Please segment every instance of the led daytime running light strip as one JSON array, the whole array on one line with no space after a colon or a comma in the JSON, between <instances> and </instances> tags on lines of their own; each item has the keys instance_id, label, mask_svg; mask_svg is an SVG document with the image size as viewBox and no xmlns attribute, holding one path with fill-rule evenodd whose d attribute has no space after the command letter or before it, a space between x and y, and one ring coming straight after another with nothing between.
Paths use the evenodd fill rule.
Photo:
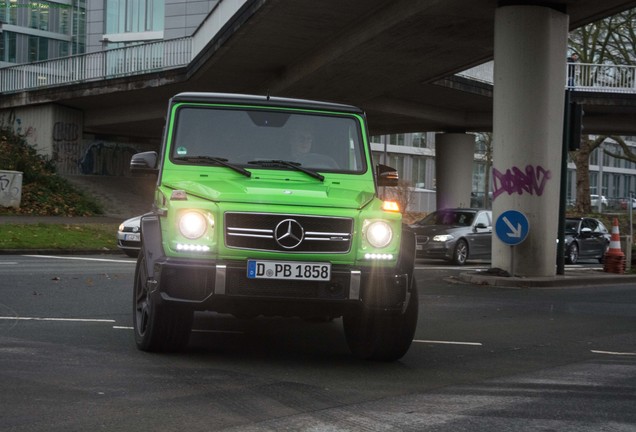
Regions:
<instances>
[{"instance_id":1,"label":"led daytime running light strip","mask_svg":"<svg viewBox=\"0 0 636 432\"><path fill-rule=\"evenodd\" d=\"M372 253L368 253L366 254L365 255L365 259L370 260L391 260L394 258L393 254L388 254Z\"/></svg>"},{"instance_id":2,"label":"led daytime running light strip","mask_svg":"<svg viewBox=\"0 0 636 432\"><path fill-rule=\"evenodd\" d=\"M188 252L208 252L210 251L210 247L206 245L187 244L183 244L179 243L176 246L177 251Z\"/></svg>"}]
</instances>

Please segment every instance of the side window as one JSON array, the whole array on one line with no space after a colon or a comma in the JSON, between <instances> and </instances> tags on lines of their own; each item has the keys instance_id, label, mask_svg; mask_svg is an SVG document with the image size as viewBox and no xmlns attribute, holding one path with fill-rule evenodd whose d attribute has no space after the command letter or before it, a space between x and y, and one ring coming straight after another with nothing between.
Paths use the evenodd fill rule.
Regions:
<instances>
[{"instance_id":1,"label":"side window","mask_svg":"<svg viewBox=\"0 0 636 432\"><path fill-rule=\"evenodd\" d=\"M487 213L480 213L477 218L475 225L482 223L488 227L490 226L490 221Z\"/></svg>"},{"instance_id":2,"label":"side window","mask_svg":"<svg viewBox=\"0 0 636 432\"><path fill-rule=\"evenodd\" d=\"M598 232L598 225L595 221L590 219L586 219L584 223L584 228L588 228L593 232Z\"/></svg>"}]
</instances>

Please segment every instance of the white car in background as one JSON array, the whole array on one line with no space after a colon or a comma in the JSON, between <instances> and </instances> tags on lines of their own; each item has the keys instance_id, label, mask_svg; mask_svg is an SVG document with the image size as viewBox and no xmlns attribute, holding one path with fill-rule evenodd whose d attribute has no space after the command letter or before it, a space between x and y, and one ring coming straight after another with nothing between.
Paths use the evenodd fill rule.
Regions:
<instances>
[{"instance_id":1,"label":"white car in background","mask_svg":"<svg viewBox=\"0 0 636 432\"><path fill-rule=\"evenodd\" d=\"M120 224L117 234L117 245L124 253L130 257L137 257L141 246L140 215L126 220Z\"/></svg>"},{"instance_id":2,"label":"white car in background","mask_svg":"<svg viewBox=\"0 0 636 432\"><path fill-rule=\"evenodd\" d=\"M591 207L593 208L597 208L599 204L599 195L595 194L591 194L590 196L591 202ZM602 195L600 197L601 202L601 206L604 208L608 208L608 201L606 197Z\"/></svg>"}]
</instances>

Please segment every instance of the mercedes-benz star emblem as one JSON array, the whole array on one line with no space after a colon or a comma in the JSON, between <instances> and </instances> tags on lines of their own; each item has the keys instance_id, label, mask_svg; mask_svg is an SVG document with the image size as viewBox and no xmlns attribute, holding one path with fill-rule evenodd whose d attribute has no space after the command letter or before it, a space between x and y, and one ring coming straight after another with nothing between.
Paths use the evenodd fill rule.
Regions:
<instances>
[{"instance_id":1,"label":"mercedes-benz star emblem","mask_svg":"<svg viewBox=\"0 0 636 432\"><path fill-rule=\"evenodd\" d=\"M286 219L277 224L274 232L276 242L283 248L288 249L293 249L300 245L304 237L304 231L301 225L295 219Z\"/></svg>"}]
</instances>

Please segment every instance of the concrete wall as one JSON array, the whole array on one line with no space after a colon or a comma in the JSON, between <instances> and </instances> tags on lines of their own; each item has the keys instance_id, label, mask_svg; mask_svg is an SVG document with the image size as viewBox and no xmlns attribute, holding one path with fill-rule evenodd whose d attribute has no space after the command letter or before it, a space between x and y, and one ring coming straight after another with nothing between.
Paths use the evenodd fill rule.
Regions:
<instances>
[{"instance_id":1,"label":"concrete wall","mask_svg":"<svg viewBox=\"0 0 636 432\"><path fill-rule=\"evenodd\" d=\"M187 36L191 36L207 15L212 10L219 0L165 0L164 39L173 39Z\"/></svg>"},{"instance_id":2,"label":"concrete wall","mask_svg":"<svg viewBox=\"0 0 636 432\"><path fill-rule=\"evenodd\" d=\"M83 114L79 111L53 104L0 111L0 124L12 127L15 132L24 136L28 144L34 147L39 153L53 161L59 174L66 175L100 175L123 176L129 175L129 165L131 156L135 153L148 150L158 150L159 142L144 141L112 136L98 136L84 133Z\"/></svg>"}]
</instances>

